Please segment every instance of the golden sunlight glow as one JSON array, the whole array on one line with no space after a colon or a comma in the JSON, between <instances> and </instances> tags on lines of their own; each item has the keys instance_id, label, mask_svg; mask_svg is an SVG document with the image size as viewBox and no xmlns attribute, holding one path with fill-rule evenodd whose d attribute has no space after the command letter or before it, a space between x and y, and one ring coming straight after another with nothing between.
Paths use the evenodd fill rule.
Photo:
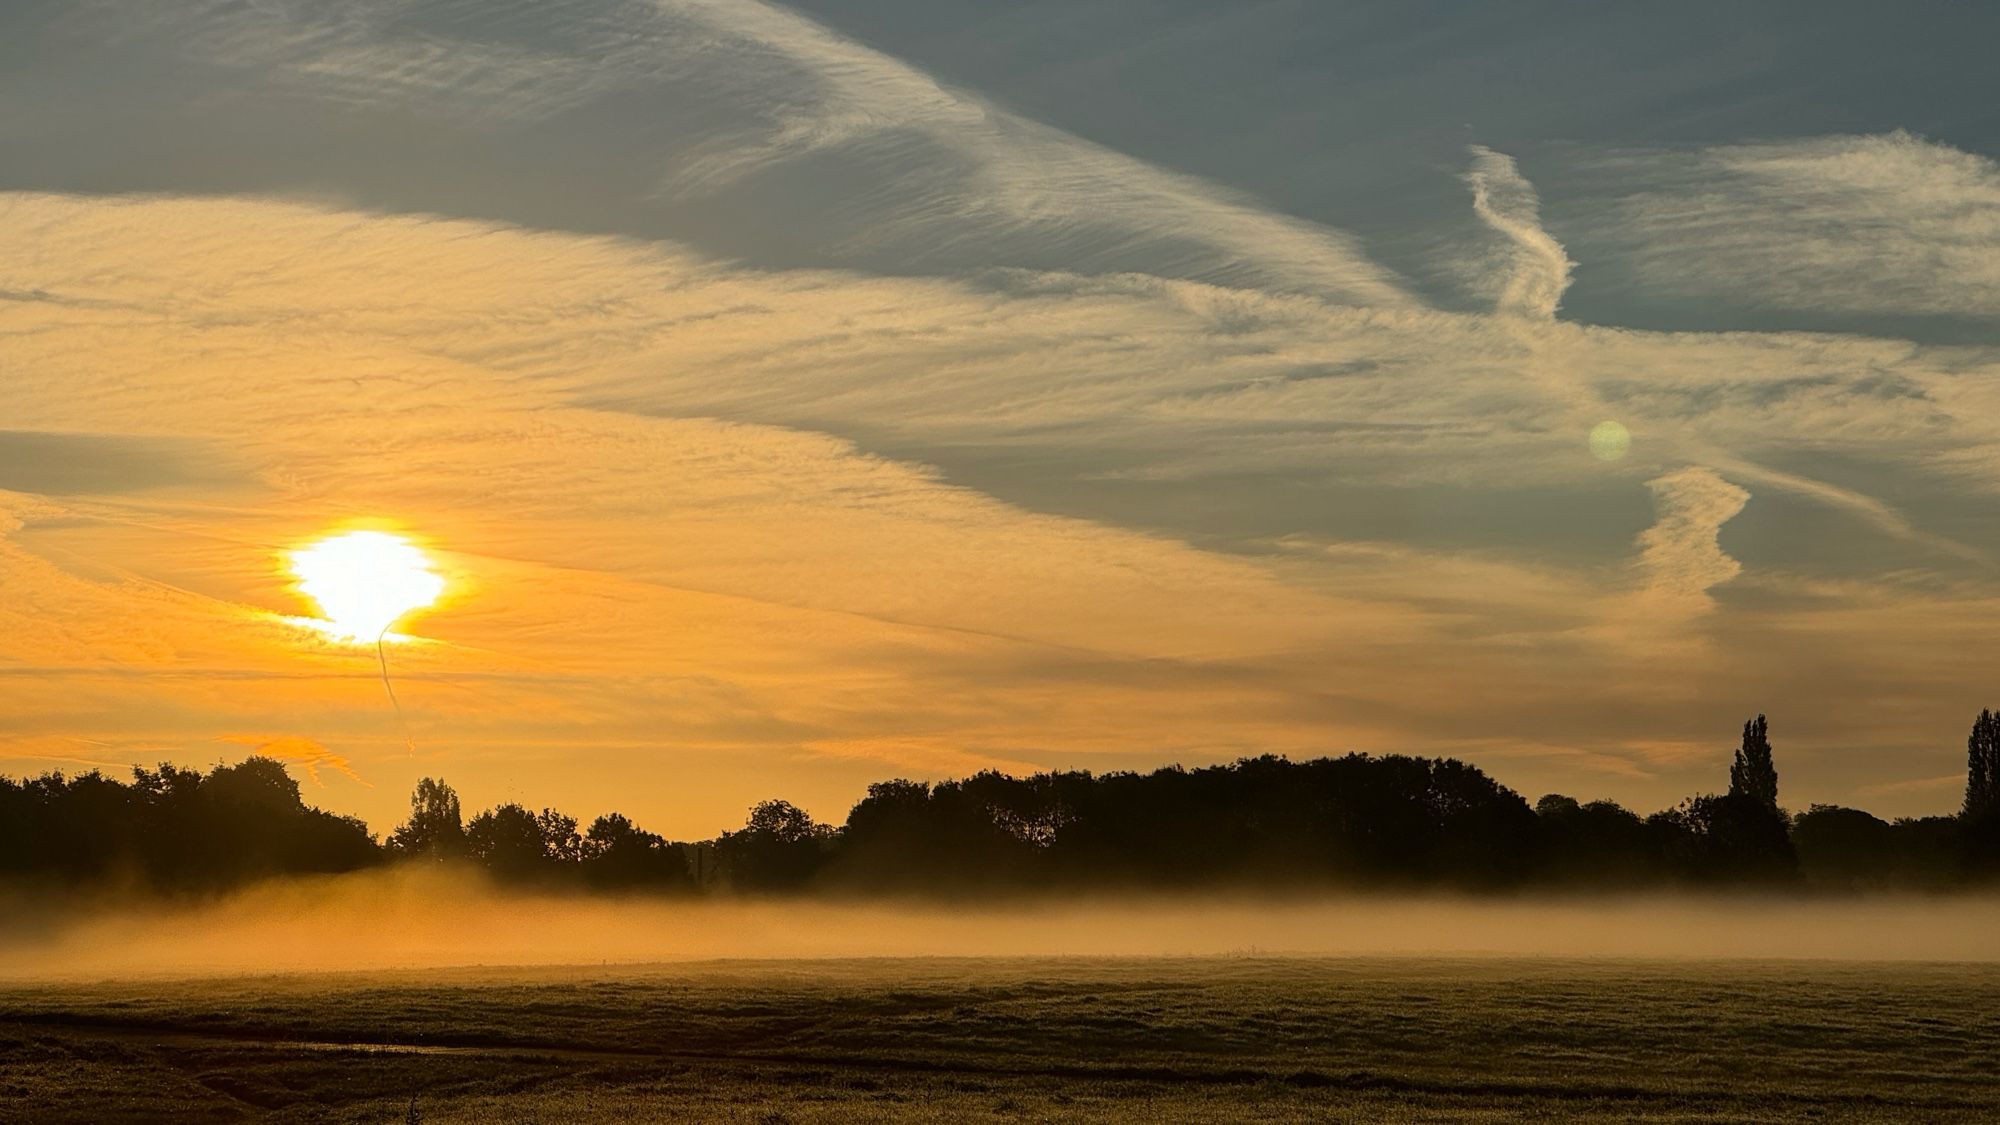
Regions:
<instances>
[{"instance_id":1,"label":"golden sunlight glow","mask_svg":"<svg viewBox=\"0 0 2000 1125\"><path fill-rule=\"evenodd\" d=\"M319 605L325 620L314 623L335 638L372 642L385 635L389 627L409 613L432 605L444 590L445 582L422 550L401 536L379 531L353 531L327 538L290 552L290 566L298 580L298 588Z\"/></svg>"}]
</instances>

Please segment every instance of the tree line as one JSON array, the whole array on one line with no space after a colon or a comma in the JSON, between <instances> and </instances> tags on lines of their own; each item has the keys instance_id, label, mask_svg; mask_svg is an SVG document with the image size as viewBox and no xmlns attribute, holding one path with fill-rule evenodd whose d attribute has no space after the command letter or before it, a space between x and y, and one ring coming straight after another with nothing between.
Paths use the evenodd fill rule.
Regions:
<instances>
[{"instance_id":1,"label":"tree line","mask_svg":"<svg viewBox=\"0 0 2000 1125\"><path fill-rule=\"evenodd\" d=\"M1475 767L1453 759L1355 754L1297 762L1270 755L1192 770L1174 766L1146 772L1053 771L1020 778L992 771L936 783L899 779L872 784L841 825L824 824L782 799L756 804L742 827L706 841L675 842L610 812L586 825L558 811L505 803L466 819L455 791L439 778L417 783L408 819L379 842L362 821L309 807L281 762L259 756L204 772L163 765L122 782L97 772L0 780L0 878L62 885L114 883L172 891L216 890L273 875L344 872L390 863L471 864L508 883L684 893L831 891L969 896L1071 890L1564 887L1621 890L1701 886L1786 886L1937 889L2000 877L2000 714L1983 710L1971 729L1965 801L1957 815L1882 820L1860 810L1819 804L1795 815L1782 808L1766 717L1746 721L1724 793L1699 795L1645 817L1612 802L1549 794L1533 804Z\"/></svg>"}]
</instances>

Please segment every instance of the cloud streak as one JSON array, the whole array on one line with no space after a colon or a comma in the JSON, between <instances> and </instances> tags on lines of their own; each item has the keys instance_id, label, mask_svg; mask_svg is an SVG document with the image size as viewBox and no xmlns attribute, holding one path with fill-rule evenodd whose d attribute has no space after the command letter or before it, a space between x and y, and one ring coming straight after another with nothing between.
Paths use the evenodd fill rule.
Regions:
<instances>
[{"instance_id":1,"label":"cloud streak","mask_svg":"<svg viewBox=\"0 0 2000 1125\"><path fill-rule=\"evenodd\" d=\"M359 123L390 115L444 123L487 136L516 134L565 117L587 122L631 99L651 107L646 139L663 214L744 192L760 201L758 227L795 227L795 239L841 261L949 274L1005 266L1110 274L1130 272L1287 289L1357 306L1410 306L1419 303L1347 233L1275 212L1255 200L1017 115L783 7L754 0L604 0L511 6L473 21L462 8L417 0L370 0L333 11L297 0L251 5L206 1L97 9L85 28L170 52L227 102L261 89L277 97L302 98Z\"/></svg>"},{"instance_id":2,"label":"cloud streak","mask_svg":"<svg viewBox=\"0 0 2000 1125\"><path fill-rule=\"evenodd\" d=\"M1506 240L1505 265L1496 298L1496 310L1540 320L1552 320L1559 308L1574 266L1561 245L1542 227L1539 199L1532 185L1520 175L1513 157L1476 145L1470 150L1474 163L1466 178L1473 191L1473 210L1483 222Z\"/></svg>"},{"instance_id":3,"label":"cloud streak","mask_svg":"<svg viewBox=\"0 0 2000 1125\"><path fill-rule=\"evenodd\" d=\"M921 262L938 247L978 250L986 264L1009 243L1043 246L1074 267L1110 272L1142 265L1151 273L1297 289L1348 303L1395 307L1414 303L1387 271L1370 262L1353 239L1339 232L1281 215L1188 176L1166 171L990 105L970 93L949 89L915 67L836 35L802 15L755 0L662 0L661 10L692 21L730 45L739 80L759 93L752 107L760 126L716 135L668 179L668 190L681 196L710 193L819 154L850 152L877 166L900 170L901 180L878 200L861 201L854 218L855 240L890 243L901 260Z\"/></svg>"},{"instance_id":4,"label":"cloud streak","mask_svg":"<svg viewBox=\"0 0 2000 1125\"><path fill-rule=\"evenodd\" d=\"M1466 237L1449 251L1488 280L1490 310L1431 309L1353 235L1037 121L782 7L743 0L467 5L380 1L329 9L286 1L95 9L185 102L260 128L300 122L296 148L393 142L442 183L372 204L531 216L540 227L234 196L0 194L0 301L10 430L73 445L92 434L229 472L165 474L147 457L86 490L70 474L1 476L0 531L0 664L21 707L0 719L0 755L100 743L105 756L205 754L233 734L376 782L364 810L382 822L415 772L450 772L475 804L531 789L586 806L622 805L635 771L681 779L626 812L707 832L777 787L828 816L883 771L1196 762L1255 752L1465 752L1527 790L1590 784L1646 806L1713 782L1714 736L1750 709L1791 710L1820 755L1786 774L1811 799L1945 773L1954 726L1993 659L1990 506L2000 455L2000 355L1879 336L1632 330L1575 312L1624 271L1662 295L1715 293L1745 308L1809 306L1819 278L1837 310L1980 319L1991 161L1900 135L1625 155L1583 200L1557 154L1473 149L1463 191L1436 175ZM368 656L300 630L276 553L338 520L390 513L439 542L455 591L399 657L399 682L423 756L406 762ZM314 192L313 163L235 166L225 152L201 176ZM1592 458L1585 434L1612 417L1635 437L1623 461ZM561 218L647 240L564 233Z\"/></svg>"},{"instance_id":5,"label":"cloud streak","mask_svg":"<svg viewBox=\"0 0 2000 1125\"><path fill-rule=\"evenodd\" d=\"M1811 313L2000 319L2000 164L1902 131L1882 135L1821 137L1773 143L1621 154L1610 166L1628 192L1602 213L1593 234L1644 289L1679 297L1725 298L1740 306Z\"/></svg>"},{"instance_id":6,"label":"cloud streak","mask_svg":"<svg viewBox=\"0 0 2000 1125\"><path fill-rule=\"evenodd\" d=\"M384 818L411 771L489 760L601 803L617 763L696 756L708 779L655 818L714 816L762 797L773 755L795 764L799 797L831 816L871 772L978 762L1095 764L1353 748L1477 753L1529 789L1585 768L1634 802L1703 768L1705 711L1661 700L1764 707L1894 664L1882 690L1921 700L1951 689L1911 639L1965 634L1989 595L1971 573L1940 571L1919 588L1870 574L1815 577L1815 551L1723 554L1716 532L1742 515L1746 475L1702 451L1777 461L1830 442L1954 474L1992 447L1978 357L1882 341L1644 333L1497 316L1340 308L1315 299L1145 278L1015 274L1004 286L734 268L663 246L243 200L116 200L14 195L0 202L0 227L21 253L0 266L0 284L79 293L86 304L37 305L10 345L22 372L9 403L23 427L195 438L242 460L250 483L230 505L188 488L115 499L11 497L1 551L7 661L34 670L21 697L53 700L0 723L0 745L57 731L119 744L205 746L222 731L301 731L377 783ZM298 610L274 554L343 515L391 512L445 546L458 593L399 657L399 686L426 757L405 764L370 661L285 623ZM1026 479L1214 497L1245 513L1290 488L1359 505L1314 533L1289 499L1247 531L1207 540L1124 527L1114 506L1091 518L1043 513L954 482L952 449L1012 449ZM1609 467L1589 457L1565 384L1613 404L1637 436L1632 456ZM1396 514L1439 489L1484 524L1382 524L1405 541L1356 530L1371 502ZM1796 682L1776 656L1745 668L1729 639L1748 629L1801 662ZM1886 736L1880 691L1853 691L1852 739ZM937 449L938 465L870 454L843 432ZM1566 522L1510 531L1506 514L1543 511L1558 496ZM554 782L585 747L604 775ZM1783 516L1790 492L1772 489L1754 513ZM1829 647L1823 629L1870 640Z\"/></svg>"},{"instance_id":7,"label":"cloud streak","mask_svg":"<svg viewBox=\"0 0 2000 1125\"><path fill-rule=\"evenodd\" d=\"M324 787L319 771L323 767L334 771L363 787L372 788L355 770L348 758L335 752L316 740L298 735L265 736L261 735L233 735L223 737L220 741L251 748L254 754L302 767L314 785Z\"/></svg>"},{"instance_id":8,"label":"cloud streak","mask_svg":"<svg viewBox=\"0 0 2000 1125\"><path fill-rule=\"evenodd\" d=\"M1750 500L1750 494L1708 469L1691 466L1647 481L1658 511L1657 522L1640 535L1638 565L1645 582L1644 597L1649 604L1660 606L1663 613L1702 612L1712 608L1709 590L1736 577L1743 567L1721 549L1717 539L1722 525L1738 515Z\"/></svg>"}]
</instances>

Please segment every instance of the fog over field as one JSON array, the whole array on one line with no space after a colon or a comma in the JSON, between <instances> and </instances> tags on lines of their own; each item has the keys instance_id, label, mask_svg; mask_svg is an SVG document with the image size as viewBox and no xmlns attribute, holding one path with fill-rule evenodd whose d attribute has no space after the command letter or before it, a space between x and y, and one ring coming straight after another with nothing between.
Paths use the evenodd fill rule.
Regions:
<instances>
[{"instance_id":1,"label":"fog over field","mask_svg":"<svg viewBox=\"0 0 2000 1125\"><path fill-rule=\"evenodd\" d=\"M462 876L406 871L273 882L203 904L113 903L44 913L19 900L3 912L12 919L0 934L0 980L510 965L603 964L735 958L1030 956L1122 957L1207 955L1604 957L2000 961L2000 897L1901 896L1818 898L1802 896L1489 897L1123 898L983 905L818 901L616 899L494 890Z\"/></svg>"}]
</instances>

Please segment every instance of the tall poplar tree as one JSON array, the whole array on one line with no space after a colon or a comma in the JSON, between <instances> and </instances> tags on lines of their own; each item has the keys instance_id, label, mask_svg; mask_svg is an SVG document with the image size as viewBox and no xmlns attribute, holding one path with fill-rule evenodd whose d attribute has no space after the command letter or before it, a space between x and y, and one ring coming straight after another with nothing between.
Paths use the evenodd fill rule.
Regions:
<instances>
[{"instance_id":1,"label":"tall poplar tree","mask_svg":"<svg viewBox=\"0 0 2000 1125\"><path fill-rule=\"evenodd\" d=\"M1741 742L1731 767L1729 792L1733 796L1746 797L1773 811L1778 809L1778 782L1767 732L1767 719L1760 713L1756 718L1745 723Z\"/></svg>"},{"instance_id":2,"label":"tall poplar tree","mask_svg":"<svg viewBox=\"0 0 2000 1125\"><path fill-rule=\"evenodd\" d=\"M2000 715L1983 708L1972 727L1968 740L1968 773L1963 814L1968 820L1983 820L2000 810Z\"/></svg>"}]
</instances>

